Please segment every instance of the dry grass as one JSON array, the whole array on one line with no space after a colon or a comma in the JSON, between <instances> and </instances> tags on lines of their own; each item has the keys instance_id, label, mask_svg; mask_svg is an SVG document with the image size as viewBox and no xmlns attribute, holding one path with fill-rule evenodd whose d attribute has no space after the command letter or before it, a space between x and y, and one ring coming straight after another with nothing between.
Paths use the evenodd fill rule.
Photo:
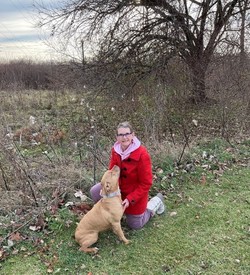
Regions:
<instances>
[{"instance_id":1,"label":"dry grass","mask_svg":"<svg viewBox=\"0 0 250 275\"><path fill-rule=\"evenodd\" d=\"M154 169L166 165L171 170L175 162L181 161L185 162L184 158L196 144L205 138L213 138L220 135L222 122L220 106L212 106L200 108L181 108L181 102L168 101L170 95L165 92L161 94L161 101L157 100L150 101L150 97L138 97L136 101L130 102L128 98L125 104L120 101L98 97L93 100L93 95L85 91L83 93L68 91L19 91L15 92L1 92L0 133L0 167L1 215L13 215L17 207L24 211L31 211L36 207L42 210L56 203L54 202L71 196L75 190L80 189L87 192L90 186L99 179L101 174L108 164L110 149L114 141L114 130L118 121L130 119L135 126L137 135L147 146L153 160ZM238 124L233 122L241 120L236 111L225 114L223 128L230 137L238 130L241 134L240 139L244 139L250 130L247 126L249 121L245 120ZM30 119L31 115L36 119L34 124ZM197 125L193 124L193 119L197 120Z\"/></svg>"}]
</instances>

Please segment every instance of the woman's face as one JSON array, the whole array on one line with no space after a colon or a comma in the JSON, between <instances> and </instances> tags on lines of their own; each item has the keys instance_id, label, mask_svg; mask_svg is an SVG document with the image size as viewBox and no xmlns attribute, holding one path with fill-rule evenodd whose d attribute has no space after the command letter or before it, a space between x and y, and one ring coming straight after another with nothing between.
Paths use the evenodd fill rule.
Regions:
<instances>
[{"instance_id":1,"label":"woman's face","mask_svg":"<svg viewBox=\"0 0 250 275\"><path fill-rule=\"evenodd\" d=\"M133 139L134 135L134 132L131 132L130 128L119 128L117 131L117 140L121 145L121 147L123 151L126 150L131 143Z\"/></svg>"}]
</instances>

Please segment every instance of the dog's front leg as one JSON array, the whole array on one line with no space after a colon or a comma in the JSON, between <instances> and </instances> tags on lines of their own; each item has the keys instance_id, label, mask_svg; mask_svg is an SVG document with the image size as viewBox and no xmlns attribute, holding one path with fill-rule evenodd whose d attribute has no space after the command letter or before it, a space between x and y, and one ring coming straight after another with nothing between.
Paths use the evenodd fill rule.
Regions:
<instances>
[{"instance_id":1,"label":"dog's front leg","mask_svg":"<svg viewBox=\"0 0 250 275\"><path fill-rule=\"evenodd\" d=\"M119 223L114 223L112 226L113 231L119 238L121 240L126 244L129 244L130 242L125 236L121 227L121 224Z\"/></svg>"}]
</instances>

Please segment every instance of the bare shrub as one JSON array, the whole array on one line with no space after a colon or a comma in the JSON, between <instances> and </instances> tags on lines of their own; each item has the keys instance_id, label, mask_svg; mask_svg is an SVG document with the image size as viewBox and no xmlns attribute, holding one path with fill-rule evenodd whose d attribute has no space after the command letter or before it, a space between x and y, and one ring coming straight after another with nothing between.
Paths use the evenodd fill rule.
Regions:
<instances>
[{"instance_id":1,"label":"bare shrub","mask_svg":"<svg viewBox=\"0 0 250 275\"><path fill-rule=\"evenodd\" d=\"M246 60L246 66L242 67L239 56L231 56L223 57L214 61L213 65L211 68L211 73L208 79L210 95L217 100L217 106L214 111L210 118L217 122L222 137L228 139L238 133L245 135L249 127L248 109L250 98L250 91L249 87L250 83L250 78L248 67L249 67L248 60Z\"/></svg>"}]
</instances>

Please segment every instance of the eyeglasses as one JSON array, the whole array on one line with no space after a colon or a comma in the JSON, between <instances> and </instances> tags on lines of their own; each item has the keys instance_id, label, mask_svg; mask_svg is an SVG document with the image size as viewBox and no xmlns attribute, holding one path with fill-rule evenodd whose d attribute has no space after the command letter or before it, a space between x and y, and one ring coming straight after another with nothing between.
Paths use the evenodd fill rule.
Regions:
<instances>
[{"instance_id":1,"label":"eyeglasses","mask_svg":"<svg viewBox=\"0 0 250 275\"><path fill-rule=\"evenodd\" d=\"M127 137L133 133L126 133L124 134L117 134L117 137Z\"/></svg>"}]
</instances>

